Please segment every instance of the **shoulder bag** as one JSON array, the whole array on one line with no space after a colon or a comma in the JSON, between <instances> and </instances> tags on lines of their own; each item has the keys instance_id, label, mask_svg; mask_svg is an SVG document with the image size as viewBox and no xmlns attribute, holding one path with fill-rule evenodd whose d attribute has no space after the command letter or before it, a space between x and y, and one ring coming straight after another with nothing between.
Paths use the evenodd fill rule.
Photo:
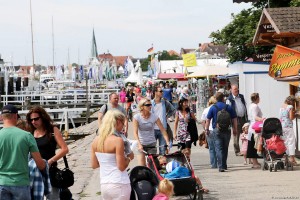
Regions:
<instances>
[{"instance_id":1,"label":"shoulder bag","mask_svg":"<svg viewBox=\"0 0 300 200\"><path fill-rule=\"evenodd\" d=\"M66 156L63 157L64 160L65 168L61 170L62 169L57 168L57 166L51 166L49 170L49 172L51 184L53 187L62 188L67 188L73 185L74 183L74 174L69 168Z\"/></svg>"}]
</instances>

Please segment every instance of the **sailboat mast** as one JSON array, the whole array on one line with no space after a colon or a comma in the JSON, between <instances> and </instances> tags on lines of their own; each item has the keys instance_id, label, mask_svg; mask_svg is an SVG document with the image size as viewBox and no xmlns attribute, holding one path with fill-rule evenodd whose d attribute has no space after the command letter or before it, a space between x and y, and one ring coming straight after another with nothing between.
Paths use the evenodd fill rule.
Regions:
<instances>
[{"instance_id":1,"label":"sailboat mast","mask_svg":"<svg viewBox=\"0 0 300 200\"><path fill-rule=\"evenodd\" d=\"M33 30L32 15L32 11L31 0L30 1L30 13L31 27L31 33L32 47L32 61L33 65L32 66L34 71L35 62L34 59L34 52L33 37Z\"/></svg>"},{"instance_id":2,"label":"sailboat mast","mask_svg":"<svg viewBox=\"0 0 300 200\"><path fill-rule=\"evenodd\" d=\"M52 18L52 55L53 53L52 59L52 63L53 61L52 66L54 67L55 66L54 62L55 58L54 60L55 56L54 49L54 30L53 19L53 15Z\"/></svg>"}]
</instances>

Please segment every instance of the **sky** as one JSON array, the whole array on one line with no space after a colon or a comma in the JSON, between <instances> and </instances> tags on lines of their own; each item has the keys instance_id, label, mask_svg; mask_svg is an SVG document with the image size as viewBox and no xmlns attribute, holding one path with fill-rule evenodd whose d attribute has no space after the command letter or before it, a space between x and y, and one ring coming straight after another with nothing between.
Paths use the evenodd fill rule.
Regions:
<instances>
[{"instance_id":1,"label":"sky","mask_svg":"<svg viewBox=\"0 0 300 200\"><path fill-rule=\"evenodd\" d=\"M236 14L243 10L251 7L250 3L237 4L230 0L114 0L31 0L32 10L33 43L34 51L34 63L46 66L53 64L53 51L54 53L54 65L77 63L86 65L91 54L92 33L94 28L97 45L98 54L110 52L113 56L132 56L136 58L144 58L148 56L147 50L153 45L154 51L171 50L179 52L181 48L197 48L199 43L211 42L210 33L223 28L231 21L231 12ZM32 65L32 50L30 8L30 0L0 0L0 53L5 62L11 62L15 65Z\"/></svg>"}]
</instances>

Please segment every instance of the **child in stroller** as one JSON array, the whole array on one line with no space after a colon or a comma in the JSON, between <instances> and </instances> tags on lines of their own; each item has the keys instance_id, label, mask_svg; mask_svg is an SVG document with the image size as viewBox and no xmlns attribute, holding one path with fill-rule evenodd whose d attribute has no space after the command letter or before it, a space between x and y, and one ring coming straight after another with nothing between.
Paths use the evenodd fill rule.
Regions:
<instances>
[{"instance_id":1,"label":"child in stroller","mask_svg":"<svg viewBox=\"0 0 300 200\"><path fill-rule=\"evenodd\" d=\"M284 142L280 137L281 135L282 137L282 128L280 120L277 118L268 118L264 121L262 129L262 135L264 147L265 150L263 154L264 161L262 166L262 170L270 170L268 171L272 172L273 168L275 172L280 169L284 169L284 166L286 166L286 169L293 169L293 165L289 162L285 153L286 149ZM283 163L282 159L284 158L286 159Z\"/></svg>"},{"instance_id":2,"label":"child in stroller","mask_svg":"<svg viewBox=\"0 0 300 200\"><path fill-rule=\"evenodd\" d=\"M195 176L194 171L192 167L184 153L180 150L173 153L165 155L161 157L158 155L146 154L146 159L147 167L151 169L155 174L159 181L160 181L166 178L172 182L174 186L174 196L188 196L192 199L203 199L203 194L204 190L203 190L201 182L198 177ZM163 167L169 162L178 163L181 165L171 170L171 173L166 173L166 168ZM173 173L172 177L166 175L171 175L169 174ZM180 173L176 174L176 169ZM160 165L159 158L162 161ZM207 188L205 191L208 192ZM175 146L177 145L172 145Z\"/></svg>"}]
</instances>

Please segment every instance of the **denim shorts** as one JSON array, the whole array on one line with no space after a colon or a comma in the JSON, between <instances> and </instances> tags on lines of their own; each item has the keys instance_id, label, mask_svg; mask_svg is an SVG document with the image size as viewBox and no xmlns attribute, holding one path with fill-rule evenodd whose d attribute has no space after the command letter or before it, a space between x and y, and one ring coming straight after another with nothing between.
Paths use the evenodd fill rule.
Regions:
<instances>
[{"instance_id":1,"label":"denim shorts","mask_svg":"<svg viewBox=\"0 0 300 200\"><path fill-rule=\"evenodd\" d=\"M31 200L30 187L28 186L6 186L0 185L0 200L9 200L13 199L14 200Z\"/></svg>"}]
</instances>

